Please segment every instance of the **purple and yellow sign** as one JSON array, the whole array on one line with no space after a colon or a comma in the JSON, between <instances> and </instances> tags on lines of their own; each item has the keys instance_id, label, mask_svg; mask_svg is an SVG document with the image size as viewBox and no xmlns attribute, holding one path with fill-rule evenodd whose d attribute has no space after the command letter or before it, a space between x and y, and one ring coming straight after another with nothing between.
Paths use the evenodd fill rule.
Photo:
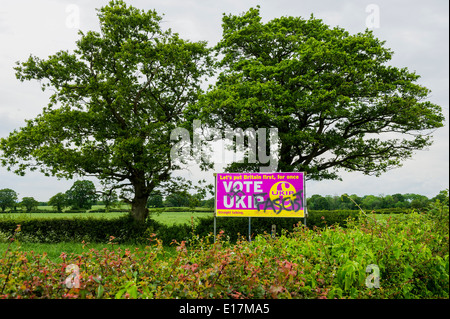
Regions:
<instances>
[{"instance_id":1,"label":"purple and yellow sign","mask_svg":"<svg viewBox=\"0 0 450 319\"><path fill-rule=\"evenodd\" d=\"M301 172L297 173L220 173L216 174L216 206L215 211L216 217L305 217L306 198L305 193L304 173Z\"/></svg>"}]
</instances>

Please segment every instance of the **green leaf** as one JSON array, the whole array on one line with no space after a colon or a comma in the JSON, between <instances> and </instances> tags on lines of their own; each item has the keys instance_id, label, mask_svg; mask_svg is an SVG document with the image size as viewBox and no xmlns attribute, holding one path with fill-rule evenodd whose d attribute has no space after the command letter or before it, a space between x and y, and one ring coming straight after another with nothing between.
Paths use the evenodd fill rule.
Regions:
<instances>
[{"instance_id":1,"label":"green leaf","mask_svg":"<svg viewBox=\"0 0 450 319\"><path fill-rule=\"evenodd\" d=\"M127 290L127 291L129 294L131 298L136 299L137 299L138 295L137 286L134 284L132 284Z\"/></svg>"},{"instance_id":2,"label":"green leaf","mask_svg":"<svg viewBox=\"0 0 450 319\"><path fill-rule=\"evenodd\" d=\"M116 292L115 299L121 299L122 295L128 290L126 288L122 288L124 289L120 289L117 293Z\"/></svg>"},{"instance_id":3,"label":"green leaf","mask_svg":"<svg viewBox=\"0 0 450 319\"><path fill-rule=\"evenodd\" d=\"M97 289L97 298L101 298L103 296L104 290L103 286L101 285L99 285ZM121 297L117 298L117 293L116 295L116 299L118 299Z\"/></svg>"},{"instance_id":4,"label":"green leaf","mask_svg":"<svg viewBox=\"0 0 450 319\"><path fill-rule=\"evenodd\" d=\"M413 277L414 270L410 265L406 265L405 269L404 270L405 277L408 279Z\"/></svg>"},{"instance_id":5,"label":"green leaf","mask_svg":"<svg viewBox=\"0 0 450 319\"><path fill-rule=\"evenodd\" d=\"M398 260L400 256L401 252L401 249L400 249L396 247L393 251L394 256L396 260Z\"/></svg>"}]
</instances>

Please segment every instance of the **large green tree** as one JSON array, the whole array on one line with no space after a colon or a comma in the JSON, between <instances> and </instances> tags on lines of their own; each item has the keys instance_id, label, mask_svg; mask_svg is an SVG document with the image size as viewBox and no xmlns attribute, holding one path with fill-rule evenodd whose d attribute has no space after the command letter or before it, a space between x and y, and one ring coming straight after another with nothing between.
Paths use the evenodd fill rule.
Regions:
<instances>
[{"instance_id":1,"label":"large green tree","mask_svg":"<svg viewBox=\"0 0 450 319\"><path fill-rule=\"evenodd\" d=\"M67 178L75 176L95 176L113 189L119 188L123 190L121 198L132 205L132 214L137 221L144 221L148 214L146 206L148 195L162 181L167 180L175 167L170 158L171 141L170 132L183 120L182 111L187 105L196 101L198 96L202 77L210 72L210 51L205 42L192 42L181 39L176 33L161 28L162 18L154 10L144 11L127 5L122 1L111 1L108 5L98 10L100 31L79 32L80 37L73 52L62 51L43 59L31 55L27 61L18 63L16 76L20 80L38 80L44 89L50 88L53 92L49 104L38 117L27 121L26 126L14 131L0 142L2 164L22 176L27 168L34 170L38 169L48 175Z\"/></svg>"},{"instance_id":2,"label":"large green tree","mask_svg":"<svg viewBox=\"0 0 450 319\"><path fill-rule=\"evenodd\" d=\"M34 209L37 209L39 202L32 197L24 197L21 202L20 205L26 208L26 212L30 212Z\"/></svg>"},{"instance_id":3,"label":"large green tree","mask_svg":"<svg viewBox=\"0 0 450 319\"><path fill-rule=\"evenodd\" d=\"M88 180L78 180L80 181L75 181L71 188L66 192L66 196L67 202L71 205L72 209L91 209L92 205L95 203L98 198L98 194L96 193L96 189L94 183Z\"/></svg>"},{"instance_id":4,"label":"large green tree","mask_svg":"<svg viewBox=\"0 0 450 319\"><path fill-rule=\"evenodd\" d=\"M64 208L69 206L70 204L66 193L59 192L50 198L48 202L48 205L51 206L59 212L61 213Z\"/></svg>"},{"instance_id":5,"label":"large green tree","mask_svg":"<svg viewBox=\"0 0 450 319\"><path fill-rule=\"evenodd\" d=\"M1 208L3 212L9 207L13 209L16 207L18 198L17 194L14 190L7 188L4 189L0 189L0 208Z\"/></svg>"},{"instance_id":6,"label":"large green tree","mask_svg":"<svg viewBox=\"0 0 450 319\"><path fill-rule=\"evenodd\" d=\"M441 107L425 100L429 97L430 90L417 83L419 76L405 68L399 68L389 65L393 52L384 46L384 42L376 38L370 30L353 35L339 27L332 28L312 16L308 19L297 17L283 17L263 22L258 7L239 15L223 15L223 37L215 48L221 59L217 64L222 70L216 83L196 106L189 108L191 118L199 118L210 127L236 129L278 128L279 141L278 171L306 171L308 179L339 179L339 170L359 171L369 175L378 175L392 168L400 166L402 161L411 157L414 151L431 145L431 131L444 125ZM228 171L256 171L262 167L262 162L254 163L233 163L228 167Z\"/></svg>"}]
</instances>

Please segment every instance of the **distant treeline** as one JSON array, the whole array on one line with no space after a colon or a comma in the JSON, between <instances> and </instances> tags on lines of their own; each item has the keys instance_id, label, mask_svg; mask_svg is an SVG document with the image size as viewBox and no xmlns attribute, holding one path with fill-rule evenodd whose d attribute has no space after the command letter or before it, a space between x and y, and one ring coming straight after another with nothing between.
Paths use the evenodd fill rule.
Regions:
<instances>
[{"instance_id":1,"label":"distant treeline","mask_svg":"<svg viewBox=\"0 0 450 319\"><path fill-rule=\"evenodd\" d=\"M361 197L356 195L349 195L345 194L340 196L329 196L313 195L309 198L307 198L308 209L313 210L335 210L356 209L361 208L367 210L374 210L392 208L401 208L424 209L431 203L433 203L437 200L448 205L448 190L443 190L437 195L431 198L423 195L409 193L405 194L381 195L366 195Z\"/></svg>"},{"instance_id":2,"label":"distant treeline","mask_svg":"<svg viewBox=\"0 0 450 319\"><path fill-rule=\"evenodd\" d=\"M367 210L374 210L398 208L399 209L415 209L419 210L427 208L430 204L438 200L442 203L448 205L448 189L439 192L436 196L429 198L423 195L410 193L402 194L399 193L391 195L371 195L359 196L354 194L350 195L345 194L341 195L326 195L324 196L316 194L307 198L308 210L356 210L360 208ZM12 210L19 210L36 211L39 206L53 206L56 211L68 210L69 206L71 210L91 210L93 205L104 205L107 211L116 210L127 210L127 207L118 198L115 194L107 198L93 195L97 192L92 182L88 181L77 181L72 188L65 193L59 193L52 197L49 202L38 202L31 197L24 197L20 203L18 200L17 195L12 189L0 189L0 211L5 211L8 207ZM188 208L193 211L196 208L206 208L213 209L214 205L214 198L205 199L206 195L203 189L196 188L193 194L191 187L190 191L186 188L181 191L177 190L169 192L165 196L157 192L149 197L147 205L148 208L165 208L167 207ZM106 211L103 209L96 209L99 211ZM84 187L74 187L80 185Z\"/></svg>"},{"instance_id":3,"label":"distant treeline","mask_svg":"<svg viewBox=\"0 0 450 319\"><path fill-rule=\"evenodd\" d=\"M314 210L355 210L361 208L369 210L392 208L411 208L418 209L427 207L430 203L434 202L438 199L442 202L448 202L446 195L446 191L441 191L439 194L431 198L423 195L407 193L408 194L378 195L366 195L361 197L357 195L327 195L323 196L317 194L307 198L307 204L309 209ZM158 201L154 201L150 198L148 207L188 207L188 199L183 200L179 198L173 200L172 196L164 200ZM206 200L200 201L198 207L214 207L214 198ZM96 201L95 205L103 205L103 201ZM47 206L47 202L39 202L40 206Z\"/></svg>"}]
</instances>

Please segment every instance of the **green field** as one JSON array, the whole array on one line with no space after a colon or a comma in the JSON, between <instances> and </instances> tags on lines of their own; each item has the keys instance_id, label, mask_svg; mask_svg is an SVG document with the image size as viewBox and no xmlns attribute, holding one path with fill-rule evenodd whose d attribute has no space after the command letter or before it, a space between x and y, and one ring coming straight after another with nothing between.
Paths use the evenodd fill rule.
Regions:
<instances>
[{"instance_id":1,"label":"green field","mask_svg":"<svg viewBox=\"0 0 450 319\"><path fill-rule=\"evenodd\" d=\"M0 219L4 218L5 219L22 219L31 218L29 219L38 218L87 218L91 217L96 218L115 218L126 215L126 212L96 213L54 213L51 212L47 213L12 213L0 214Z\"/></svg>"},{"instance_id":2,"label":"green field","mask_svg":"<svg viewBox=\"0 0 450 319\"><path fill-rule=\"evenodd\" d=\"M199 212L163 212L161 213L155 213L151 215L151 218L155 219L155 220L168 225L176 224L191 223L191 219L193 218L195 223L197 218L202 218L210 216L214 216L212 212L207 213Z\"/></svg>"},{"instance_id":3,"label":"green field","mask_svg":"<svg viewBox=\"0 0 450 319\"><path fill-rule=\"evenodd\" d=\"M85 213L55 213L51 212L47 213L26 213L0 213L0 219L4 218L8 219L39 218L115 218L125 216L127 212L94 213L87 212ZM200 212L193 212L185 211L183 212L159 212L151 213L150 217L157 221L168 225L177 224L190 223L193 217L195 222L197 218L211 216L214 214L211 212L206 213Z\"/></svg>"}]
</instances>

